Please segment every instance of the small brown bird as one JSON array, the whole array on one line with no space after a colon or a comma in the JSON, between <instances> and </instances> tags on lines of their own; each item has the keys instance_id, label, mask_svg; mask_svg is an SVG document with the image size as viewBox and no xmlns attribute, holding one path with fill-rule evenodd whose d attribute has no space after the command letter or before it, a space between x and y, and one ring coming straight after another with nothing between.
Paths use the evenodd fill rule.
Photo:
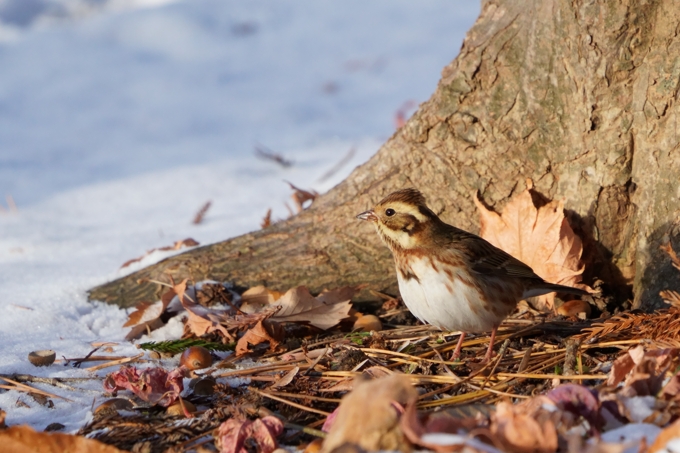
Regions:
<instances>
[{"instance_id":1,"label":"small brown bird","mask_svg":"<svg viewBox=\"0 0 680 453\"><path fill-rule=\"evenodd\" d=\"M491 340L484 361L491 359L497 327L513 311L520 300L553 292L562 292L580 295L589 295L585 290L546 282L527 265L478 236L444 223L426 204L424 196L417 189L403 189L390 194L372 209L359 214L356 218L373 222L379 235L394 256L400 293L405 304L418 319L446 331L462 331L452 359L458 358L465 333L491 332Z\"/></svg>"}]
</instances>

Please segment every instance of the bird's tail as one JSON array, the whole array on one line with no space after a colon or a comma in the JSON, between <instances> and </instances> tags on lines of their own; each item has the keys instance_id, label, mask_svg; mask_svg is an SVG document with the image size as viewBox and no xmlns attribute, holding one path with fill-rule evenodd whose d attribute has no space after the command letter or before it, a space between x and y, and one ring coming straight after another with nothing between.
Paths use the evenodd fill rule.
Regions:
<instances>
[{"instance_id":1,"label":"bird's tail","mask_svg":"<svg viewBox=\"0 0 680 453\"><path fill-rule=\"evenodd\" d=\"M544 284L540 285L540 287L536 287L526 290L523 295L524 298L539 296L553 292L565 293L584 296L590 296L592 295L588 292L579 288L545 282Z\"/></svg>"}]
</instances>

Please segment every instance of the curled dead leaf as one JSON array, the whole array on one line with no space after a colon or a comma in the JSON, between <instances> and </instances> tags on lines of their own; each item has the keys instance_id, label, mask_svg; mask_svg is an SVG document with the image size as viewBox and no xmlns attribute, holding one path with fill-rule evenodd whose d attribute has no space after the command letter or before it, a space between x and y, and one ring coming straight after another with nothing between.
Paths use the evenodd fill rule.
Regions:
<instances>
[{"instance_id":1,"label":"curled dead leaf","mask_svg":"<svg viewBox=\"0 0 680 453\"><path fill-rule=\"evenodd\" d=\"M270 345L270 350L274 351L283 338L283 328L277 323L270 320L262 320L253 327L247 330L242 337L238 340L235 351L238 356L249 352L248 344L254 346L268 341Z\"/></svg>"},{"instance_id":2,"label":"curled dead leaf","mask_svg":"<svg viewBox=\"0 0 680 453\"><path fill-rule=\"evenodd\" d=\"M177 241L171 246L167 246L158 248L154 248L148 251L143 255L139 257L131 259L125 262L120 268L120 270L136 262L139 262L147 256L157 251L164 251L179 250L186 247L192 247L200 245L198 242L191 238L187 238L182 240Z\"/></svg>"},{"instance_id":3,"label":"curled dead leaf","mask_svg":"<svg viewBox=\"0 0 680 453\"><path fill-rule=\"evenodd\" d=\"M122 366L119 371L114 372L107 375L103 383L104 390L111 393L121 390L129 390L143 400L152 404L156 404L167 407L176 401L183 389L183 374L180 368L169 372L162 368L150 368L141 371L134 367L130 366Z\"/></svg>"},{"instance_id":4,"label":"curled dead leaf","mask_svg":"<svg viewBox=\"0 0 680 453\"><path fill-rule=\"evenodd\" d=\"M217 440L221 453L246 453L245 443L249 438L253 441L257 448L257 453L272 453L277 447L277 443L276 438L282 434L284 428L282 422L274 416L267 416L253 421L240 418L232 418L222 423L218 429Z\"/></svg>"},{"instance_id":5,"label":"curled dead leaf","mask_svg":"<svg viewBox=\"0 0 680 453\"><path fill-rule=\"evenodd\" d=\"M410 450L411 447L400 428L399 421L403 407L407 402L417 399L417 393L411 384L407 376L395 374L384 378L359 382L351 392L343 397L322 448L322 452L329 452L346 443L355 444L366 451L389 450Z\"/></svg>"},{"instance_id":6,"label":"curled dead leaf","mask_svg":"<svg viewBox=\"0 0 680 453\"><path fill-rule=\"evenodd\" d=\"M522 405L515 405L505 402L499 402L496 411L492 416L490 427L490 431L495 440L502 445L509 451L527 453L552 453L557 450L558 438L554 418L559 417L559 413L550 412L546 410L530 412Z\"/></svg>"},{"instance_id":7,"label":"curled dead leaf","mask_svg":"<svg viewBox=\"0 0 680 453\"><path fill-rule=\"evenodd\" d=\"M329 329L348 317L351 309L351 298L357 289L353 287L345 287L330 291L324 291L315 298L305 286L289 289L283 296L276 298L277 294L261 287L257 287L243 293L245 297L240 309L246 313L252 314L278 306L278 310L270 319L281 322L295 322L306 323L323 330Z\"/></svg>"},{"instance_id":8,"label":"curled dead leaf","mask_svg":"<svg viewBox=\"0 0 680 453\"><path fill-rule=\"evenodd\" d=\"M37 432L27 426L13 426L0 431L0 444L4 453L24 453L29 452L52 453L75 452L100 453L122 453L122 451L114 447L95 440L80 436L61 433L55 433Z\"/></svg>"},{"instance_id":9,"label":"curled dead leaf","mask_svg":"<svg viewBox=\"0 0 680 453\"><path fill-rule=\"evenodd\" d=\"M286 181L289 185L294 191L293 195L291 196L296 205L298 212L300 212L305 209L304 204L308 201L312 202L318 197L318 193L314 191L306 191L297 187L290 182Z\"/></svg>"}]
</instances>

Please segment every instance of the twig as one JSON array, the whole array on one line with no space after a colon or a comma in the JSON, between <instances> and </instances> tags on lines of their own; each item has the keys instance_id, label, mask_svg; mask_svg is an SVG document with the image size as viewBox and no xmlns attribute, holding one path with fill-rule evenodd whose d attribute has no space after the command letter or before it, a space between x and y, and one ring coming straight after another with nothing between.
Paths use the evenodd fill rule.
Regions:
<instances>
[{"instance_id":1,"label":"twig","mask_svg":"<svg viewBox=\"0 0 680 453\"><path fill-rule=\"evenodd\" d=\"M78 391L81 390L60 381L67 378L45 378L28 375L13 375L10 377L18 382L28 382L41 383L50 385L72 391ZM0 378L5 378L6 376L0 374ZM72 379L80 379L78 378L69 378Z\"/></svg>"},{"instance_id":2,"label":"twig","mask_svg":"<svg viewBox=\"0 0 680 453\"><path fill-rule=\"evenodd\" d=\"M1 385L0 384L0 388L11 390L15 390L38 394L48 397L53 398L59 398L69 402L73 402L73 400L35 388L21 383L5 377L0 377L0 378L9 383L15 386Z\"/></svg>"},{"instance_id":3,"label":"twig","mask_svg":"<svg viewBox=\"0 0 680 453\"><path fill-rule=\"evenodd\" d=\"M136 361L142 357L145 353L141 353L135 356L111 361L98 365L93 366L85 369L85 370L90 371L96 371L105 368L118 365L132 362Z\"/></svg>"},{"instance_id":4,"label":"twig","mask_svg":"<svg viewBox=\"0 0 680 453\"><path fill-rule=\"evenodd\" d=\"M340 402L340 398L328 398L309 395L301 394L293 394L285 392L274 391L268 390L267 393L271 395L285 397L310 400L311 401L316 401L336 403L336 404Z\"/></svg>"},{"instance_id":5,"label":"twig","mask_svg":"<svg viewBox=\"0 0 680 453\"><path fill-rule=\"evenodd\" d=\"M324 438L328 435L324 431L318 430L313 428L292 423L286 421L284 423L284 427L290 429L296 430L306 434L314 436L320 438Z\"/></svg>"},{"instance_id":6,"label":"twig","mask_svg":"<svg viewBox=\"0 0 680 453\"><path fill-rule=\"evenodd\" d=\"M499 377L522 378L537 379L560 379L571 380L594 379L607 379L608 376L605 374L593 375L577 375L567 376L556 374L543 374L521 373L508 373L500 372L496 375Z\"/></svg>"},{"instance_id":7,"label":"twig","mask_svg":"<svg viewBox=\"0 0 680 453\"><path fill-rule=\"evenodd\" d=\"M270 393L264 392L254 388L249 389L258 394L263 396L289 405L305 411L315 413L321 415L328 417L330 413L299 404L271 394Z\"/></svg>"}]
</instances>

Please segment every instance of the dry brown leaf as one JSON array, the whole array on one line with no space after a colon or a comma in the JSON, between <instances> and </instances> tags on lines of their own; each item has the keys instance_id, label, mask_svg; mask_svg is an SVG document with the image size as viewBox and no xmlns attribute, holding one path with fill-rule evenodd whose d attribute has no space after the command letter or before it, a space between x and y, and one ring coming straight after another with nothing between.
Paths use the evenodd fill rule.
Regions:
<instances>
[{"instance_id":1,"label":"dry brown leaf","mask_svg":"<svg viewBox=\"0 0 680 453\"><path fill-rule=\"evenodd\" d=\"M246 313L256 313L274 307L280 307L272 319L281 322L297 322L306 323L324 330L331 328L349 316L351 308L351 298L357 288L346 287L331 291L326 291L317 297L312 296L306 287L302 286L288 290L282 297L276 298L277 294L260 287L255 287L243 294L244 302L241 306L241 310Z\"/></svg>"},{"instance_id":2,"label":"dry brown leaf","mask_svg":"<svg viewBox=\"0 0 680 453\"><path fill-rule=\"evenodd\" d=\"M531 267L537 275L549 282L569 286L574 286L584 289L590 289L580 282L584 267L581 262L582 246L581 239L575 234L564 216L564 210L562 201L553 201L539 208L535 207L531 194L533 183L528 179L526 190L512 198L504 208L502 215L488 209L474 196L474 201L480 212L480 236ZM553 309L555 293L550 293L536 298L536 304L542 308Z\"/></svg>"},{"instance_id":3,"label":"dry brown leaf","mask_svg":"<svg viewBox=\"0 0 680 453\"><path fill-rule=\"evenodd\" d=\"M672 424L661 431L647 451L650 452L658 452L673 451L665 446L672 440L680 438L680 418Z\"/></svg>"},{"instance_id":4,"label":"dry brown leaf","mask_svg":"<svg viewBox=\"0 0 680 453\"><path fill-rule=\"evenodd\" d=\"M245 291L241 296L241 310L247 313L252 313L260 310L265 306L271 305L283 295L283 294L277 291L270 290L259 284L258 286L252 287Z\"/></svg>"},{"instance_id":5,"label":"dry brown leaf","mask_svg":"<svg viewBox=\"0 0 680 453\"><path fill-rule=\"evenodd\" d=\"M546 410L538 413L529 413L526 408L521 405L515 405L505 402L500 402L497 406L496 411L492 416L490 430L494 439L505 447L507 451L526 453L552 453L557 450L558 442L557 430L551 415L553 414L559 417L559 413L551 413Z\"/></svg>"},{"instance_id":6,"label":"dry brown leaf","mask_svg":"<svg viewBox=\"0 0 680 453\"><path fill-rule=\"evenodd\" d=\"M27 426L13 426L0 432L0 444L4 453L62 453L66 452L73 453L122 453L122 451L114 447L89 438L61 433L55 433L37 432Z\"/></svg>"},{"instance_id":7,"label":"dry brown leaf","mask_svg":"<svg viewBox=\"0 0 680 453\"><path fill-rule=\"evenodd\" d=\"M269 342L271 351L274 351L283 338L283 330L279 324L270 320L262 320L253 327L247 330L243 336L238 340L235 351L238 356L249 352L248 344L254 346L265 342Z\"/></svg>"},{"instance_id":8,"label":"dry brown leaf","mask_svg":"<svg viewBox=\"0 0 680 453\"><path fill-rule=\"evenodd\" d=\"M173 286L173 288L185 310L187 311L188 317L186 325L193 334L199 337L216 331L221 333L226 338L233 342L234 337L228 331L221 323L224 314L215 312L195 302L195 297L191 298L186 295L187 288L186 284L189 279L185 279L181 282ZM195 294L194 287L191 287L192 294Z\"/></svg>"},{"instance_id":9,"label":"dry brown leaf","mask_svg":"<svg viewBox=\"0 0 680 453\"><path fill-rule=\"evenodd\" d=\"M158 251L162 251L179 250L186 247L191 247L200 245L198 242L191 238L187 238L182 240L177 241L171 246L167 246L158 248L154 248L148 251L143 255L139 257L131 259L125 262L120 268L124 268L136 262L140 261L152 253Z\"/></svg>"},{"instance_id":10,"label":"dry brown leaf","mask_svg":"<svg viewBox=\"0 0 680 453\"><path fill-rule=\"evenodd\" d=\"M324 330L328 329L336 325L343 319L347 318L351 309L351 297L343 301L328 303L312 296L307 288L302 286L288 290L275 304L280 305L281 309L276 313L272 319L284 322L304 322Z\"/></svg>"},{"instance_id":11,"label":"dry brown leaf","mask_svg":"<svg viewBox=\"0 0 680 453\"><path fill-rule=\"evenodd\" d=\"M124 325L124 327L135 325L126 336L126 341L131 341L139 338L147 333L162 327L164 323L161 319L161 315L165 312L169 304L176 295L174 288L171 288L162 295L160 303L150 304L147 302L140 302L137 306L137 310L130 315L128 320ZM150 306L154 306L155 311L151 314L147 313Z\"/></svg>"},{"instance_id":12,"label":"dry brown leaf","mask_svg":"<svg viewBox=\"0 0 680 453\"><path fill-rule=\"evenodd\" d=\"M140 323L147 309L156 304L148 301L141 301L136 304L134 311L128 315L128 321L122 327L127 327L136 325Z\"/></svg>"},{"instance_id":13,"label":"dry brown leaf","mask_svg":"<svg viewBox=\"0 0 680 453\"><path fill-rule=\"evenodd\" d=\"M286 181L294 192L291 197L295 203L298 211L298 213L305 210L304 203L308 201L314 201L318 197L318 193L314 191L306 191L297 187L290 182Z\"/></svg>"},{"instance_id":14,"label":"dry brown leaf","mask_svg":"<svg viewBox=\"0 0 680 453\"><path fill-rule=\"evenodd\" d=\"M221 424L217 433L217 441L220 448L220 453L247 453L246 445L246 441L250 439L255 444L257 453L272 453L277 447L277 443L276 438L282 434L284 430L283 424L280 420L273 416L267 416L260 419L253 420L253 421L237 417L229 419Z\"/></svg>"},{"instance_id":15,"label":"dry brown leaf","mask_svg":"<svg viewBox=\"0 0 680 453\"><path fill-rule=\"evenodd\" d=\"M351 392L343 397L322 448L322 453L329 452L346 443L355 444L366 451L389 450L399 450L404 451L412 449L399 426L400 410L406 403L417 399L418 393L412 386L407 376L395 374L381 379L359 382Z\"/></svg>"},{"instance_id":16,"label":"dry brown leaf","mask_svg":"<svg viewBox=\"0 0 680 453\"><path fill-rule=\"evenodd\" d=\"M290 370L283 376L278 380L274 382L271 386L271 388L279 388L284 387L291 383L300 370L301 369L297 366Z\"/></svg>"},{"instance_id":17,"label":"dry brown leaf","mask_svg":"<svg viewBox=\"0 0 680 453\"><path fill-rule=\"evenodd\" d=\"M202 223L207 212L211 206L211 201L207 201L200 209L196 214L194 218L192 223L196 225L197 225Z\"/></svg>"},{"instance_id":18,"label":"dry brown leaf","mask_svg":"<svg viewBox=\"0 0 680 453\"><path fill-rule=\"evenodd\" d=\"M272 222L271 217L272 211L270 207L267 211L267 212L260 225L262 229L264 229L270 226L271 226Z\"/></svg>"}]
</instances>

